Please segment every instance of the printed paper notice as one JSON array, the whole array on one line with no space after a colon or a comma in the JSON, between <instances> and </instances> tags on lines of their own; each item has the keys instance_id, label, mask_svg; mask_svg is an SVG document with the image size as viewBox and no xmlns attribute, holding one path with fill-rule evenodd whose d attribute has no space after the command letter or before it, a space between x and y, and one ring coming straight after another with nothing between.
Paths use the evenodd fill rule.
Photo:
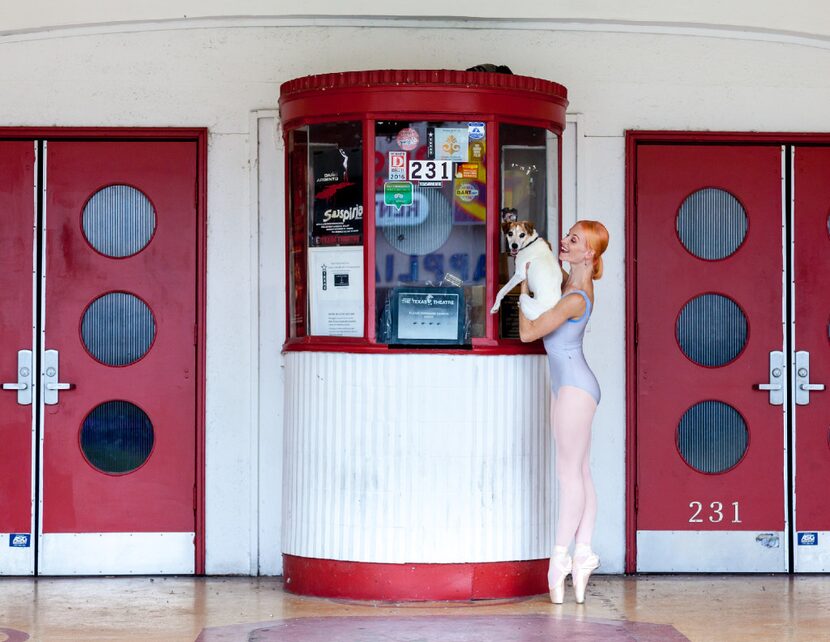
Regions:
<instances>
[{"instance_id":1,"label":"printed paper notice","mask_svg":"<svg viewBox=\"0 0 830 642\"><path fill-rule=\"evenodd\" d=\"M363 246L309 247L309 268L308 272L310 297L310 334L318 336L341 336L362 337L364 328Z\"/></svg>"}]
</instances>

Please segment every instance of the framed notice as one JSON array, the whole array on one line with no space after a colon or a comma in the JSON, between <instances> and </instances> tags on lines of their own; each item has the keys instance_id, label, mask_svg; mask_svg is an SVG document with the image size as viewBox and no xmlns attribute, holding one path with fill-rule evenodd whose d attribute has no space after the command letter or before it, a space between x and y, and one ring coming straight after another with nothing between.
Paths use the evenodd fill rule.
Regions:
<instances>
[{"instance_id":1,"label":"framed notice","mask_svg":"<svg viewBox=\"0 0 830 642\"><path fill-rule=\"evenodd\" d=\"M463 287L454 287L402 286L393 289L391 295L391 314L392 330L389 344L423 345L459 345L464 343L465 333L466 308Z\"/></svg>"},{"instance_id":2,"label":"framed notice","mask_svg":"<svg viewBox=\"0 0 830 642\"><path fill-rule=\"evenodd\" d=\"M364 318L363 247L359 246L309 247L308 270L310 334L318 336L339 336L360 337L364 336Z\"/></svg>"}]
</instances>

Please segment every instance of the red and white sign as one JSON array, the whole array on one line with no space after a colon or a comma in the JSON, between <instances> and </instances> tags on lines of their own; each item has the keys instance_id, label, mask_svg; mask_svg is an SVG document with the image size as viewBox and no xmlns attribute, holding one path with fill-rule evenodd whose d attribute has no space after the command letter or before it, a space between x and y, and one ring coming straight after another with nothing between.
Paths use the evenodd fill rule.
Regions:
<instances>
[{"instance_id":1,"label":"red and white sign","mask_svg":"<svg viewBox=\"0 0 830 642\"><path fill-rule=\"evenodd\" d=\"M419 145L420 139L418 131L410 127L406 127L399 131L396 137L396 141L399 147L404 150L409 151L416 149Z\"/></svg>"},{"instance_id":2,"label":"red and white sign","mask_svg":"<svg viewBox=\"0 0 830 642\"><path fill-rule=\"evenodd\" d=\"M393 181L403 181L407 180L407 152L403 151L389 151L389 171L388 180Z\"/></svg>"}]
</instances>

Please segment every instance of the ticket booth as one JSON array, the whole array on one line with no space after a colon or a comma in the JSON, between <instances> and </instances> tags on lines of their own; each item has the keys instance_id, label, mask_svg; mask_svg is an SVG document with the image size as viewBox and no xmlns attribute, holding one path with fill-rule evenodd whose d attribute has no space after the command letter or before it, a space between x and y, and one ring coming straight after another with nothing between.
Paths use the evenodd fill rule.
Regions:
<instances>
[{"instance_id":1,"label":"ticket booth","mask_svg":"<svg viewBox=\"0 0 830 642\"><path fill-rule=\"evenodd\" d=\"M517 596L544 592L554 517L547 368L541 346L518 341L516 294L504 301L498 314L489 313L496 293L514 269L501 239L501 210L514 208L520 220L531 220L542 237L557 239L560 232L561 140L567 103L566 88L546 80L498 73L437 70L386 70L317 75L292 80L281 86L280 109L286 152L287 337L285 342L286 394L283 548L286 589L302 594L369 599L466 599Z\"/></svg>"}]
</instances>

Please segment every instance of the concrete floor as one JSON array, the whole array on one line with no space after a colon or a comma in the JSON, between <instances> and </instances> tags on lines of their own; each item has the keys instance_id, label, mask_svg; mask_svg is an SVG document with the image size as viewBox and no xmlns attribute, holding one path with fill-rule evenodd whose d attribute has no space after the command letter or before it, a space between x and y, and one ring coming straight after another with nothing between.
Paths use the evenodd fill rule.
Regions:
<instances>
[{"instance_id":1,"label":"concrete floor","mask_svg":"<svg viewBox=\"0 0 830 642\"><path fill-rule=\"evenodd\" d=\"M0 642L45 641L101 641L228 642L235 640L314 642L426 642L580 640L705 641L778 640L830 641L830 576L594 576L584 605L575 605L570 586L563 606L551 605L546 595L523 599L454 603L439 602L403 604L358 602L298 597L285 592L280 578L149 578L0 579Z\"/></svg>"}]
</instances>

